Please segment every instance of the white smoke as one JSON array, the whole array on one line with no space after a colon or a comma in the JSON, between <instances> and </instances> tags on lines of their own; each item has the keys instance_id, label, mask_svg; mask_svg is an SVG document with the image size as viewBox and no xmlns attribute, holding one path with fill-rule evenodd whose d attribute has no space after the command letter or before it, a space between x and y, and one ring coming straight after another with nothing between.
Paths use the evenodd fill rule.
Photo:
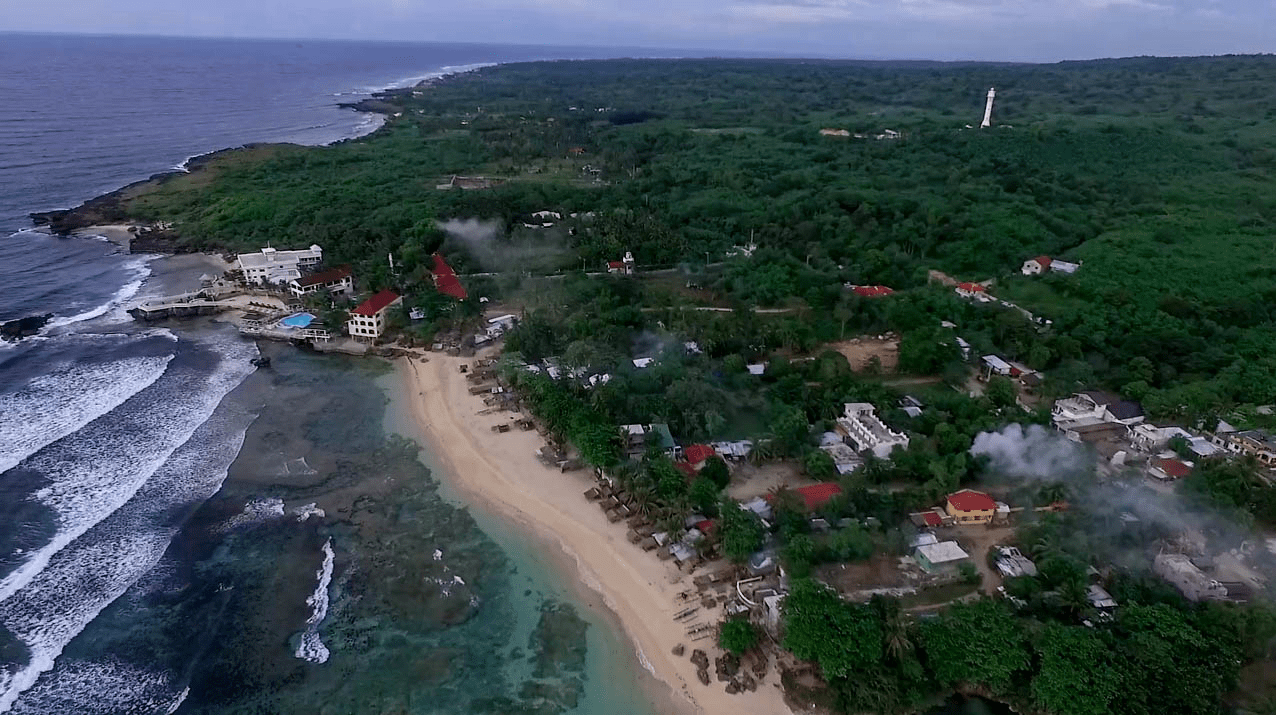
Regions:
<instances>
[{"instance_id":1,"label":"white smoke","mask_svg":"<svg viewBox=\"0 0 1276 715\"><path fill-rule=\"evenodd\" d=\"M1069 440L1058 432L1046 429L1038 425L1031 425L1026 429L1020 424L1009 424L997 432L984 432L977 435L970 450L972 455L988 457L993 470L1009 476L1051 481L1062 481L1090 468L1093 460L1082 445Z\"/></svg>"},{"instance_id":2,"label":"white smoke","mask_svg":"<svg viewBox=\"0 0 1276 715\"><path fill-rule=\"evenodd\" d=\"M471 255L486 272L545 272L571 264L565 259L565 247L558 234L547 231L540 231L513 238L505 235L500 221L473 218L455 219L437 222L437 226L447 234L446 248L447 243L458 245Z\"/></svg>"}]
</instances>

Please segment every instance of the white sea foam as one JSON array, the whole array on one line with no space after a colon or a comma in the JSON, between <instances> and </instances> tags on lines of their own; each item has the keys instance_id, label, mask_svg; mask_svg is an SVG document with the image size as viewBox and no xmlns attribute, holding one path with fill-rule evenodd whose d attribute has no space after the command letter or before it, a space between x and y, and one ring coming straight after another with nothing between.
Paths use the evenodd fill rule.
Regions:
<instances>
[{"instance_id":1,"label":"white sea foam","mask_svg":"<svg viewBox=\"0 0 1276 715\"><path fill-rule=\"evenodd\" d=\"M66 438L28 457L25 466L42 474L50 483L34 496L53 511L57 522L57 531L50 542L28 553L26 560L0 582L0 603L11 597L47 565L51 557L129 500L212 413L222 398L253 370L248 360L257 352L254 345L232 338L220 338L215 349L223 358L214 370L169 367L162 382L129 398L124 404L112 411L113 420L92 422Z\"/></svg>"},{"instance_id":2,"label":"white sea foam","mask_svg":"<svg viewBox=\"0 0 1276 715\"><path fill-rule=\"evenodd\" d=\"M327 614L329 603L328 589L332 578L335 554L330 536L322 547L324 557L321 567L316 573L318 584L313 594L307 598L307 604L311 609L311 614L307 621L295 653L296 657L313 663L324 663L330 658L330 651L322 641L319 632L319 627Z\"/></svg>"},{"instance_id":3,"label":"white sea foam","mask_svg":"<svg viewBox=\"0 0 1276 715\"><path fill-rule=\"evenodd\" d=\"M248 500L240 514L236 514L218 527L219 531L230 531L238 528L279 518L285 515L285 504L281 499L273 497Z\"/></svg>"},{"instance_id":4,"label":"white sea foam","mask_svg":"<svg viewBox=\"0 0 1276 715\"><path fill-rule=\"evenodd\" d=\"M447 76L469 72L486 67L495 66L500 63L487 62L461 65L449 65L427 73L409 76L394 80L383 86L367 86L359 88L359 93L366 94L392 89L411 88L424 81L442 78Z\"/></svg>"},{"instance_id":5,"label":"white sea foam","mask_svg":"<svg viewBox=\"0 0 1276 715\"><path fill-rule=\"evenodd\" d=\"M97 456L97 464L88 450L49 449L73 460L67 474L78 471L82 478L72 489L63 473L56 476L62 489L55 502L60 528L51 544L39 550L38 568L32 571L27 561L22 581L5 580L7 588L17 587L0 605L0 623L29 648L31 661L21 669L0 671L0 713L12 707L19 712L134 712L135 707L109 707L110 699L98 697L98 689L78 688L77 663L58 662L64 647L105 609L159 562L182 520L173 518L173 509L193 506L216 493L241 446L252 414L226 409L209 416L225 394L248 374L246 355L251 346L235 341L217 345L224 359L202 382L191 375L175 377L167 401L138 406L145 414L127 417L132 422L122 434L148 438L147 445L117 444ZM113 453L135 451L144 452L129 473L110 461ZM158 689L155 712L179 695L174 684L161 696ZM152 466L153 451L175 443L156 466ZM111 475L120 483L115 491L101 486ZM138 689L126 683L119 692L126 694ZM165 409L166 404L183 402L180 409ZM115 493L128 492L120 502ZM109 704L98 711L98 700ZM150 433L133 432L139 426Z\"/></svg>"},{"instance_id":6,"label":"white sea foam","mask_svg":"<svg viewBox=\"0 0 1276 715\"><path fill-rule=\"evenodd\" d=\"M40 449L63 438L115 409L129 398L153 384L164 374L173 355L138 357L96 364L64 364L33 380L16 392L0 395L0 474Z\"/></svg>"},{"instance_id":7,"label":"white sea foam","mask_svg":"<svg viewBox=\"0 0 1276 715\"><path fill-rule=\"evenodd\" d=\"M174 702L175 698L184 699L186 691L175 693L176 687L165 674L146 670L116 661L93 662L77 661L61 667L57 682L42 681L30 690L12 710L15 714L38 713L45 715L51 713L75 713L79 715L104 715L117 713L174 712L181 701Z\"/></svg>"},{"instance_id":8,"label":"white sea foam","mask_svg":"<svg viewBox=\"0 0 1276 715\"><path fill-rule=\"evenodd\" d=\"M302 506L293 508L290 513L295 516L299 522L306 522L310 517L322 518L326 516L325 512L322 508L318 508L315 503L310 503Z\"/></svg>"},{"instance_id":9,"label":"white sea foam","mask_svg":"<svg viewBox=\"0 0 1276 715\"><path fill-rule=\"evenodd\" d=\"M137 294L151 274L149 263L157 257L147 255L134 258L125 264L124 268L130 272L132 280L120 287L106 303L72 316L58 316L49 321L46 328L57 328L102 317L111 313L112 322L121 322L130 318L122 307Z\"/></svg>"}]
</instances>

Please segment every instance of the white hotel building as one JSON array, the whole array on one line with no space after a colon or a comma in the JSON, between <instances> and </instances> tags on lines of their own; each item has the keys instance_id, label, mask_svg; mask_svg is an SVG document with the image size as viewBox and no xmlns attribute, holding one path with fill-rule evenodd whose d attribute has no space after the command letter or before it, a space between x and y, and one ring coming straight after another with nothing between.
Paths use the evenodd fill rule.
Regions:
<instances>
[{"instance_id":1,"label":"white hotel building","mask_svg":"<svg viewBox=\"0 0 1276 715\"><path fill-rule=\"evenodd\" d=\"M307 249L297 250L278 250L267 246L257 253L239 254L237 262L246 282L261 284L286 284L302 276L303 271L312 269L322 262L322 248L315 244Z\"/></svg>"}]
</instances>

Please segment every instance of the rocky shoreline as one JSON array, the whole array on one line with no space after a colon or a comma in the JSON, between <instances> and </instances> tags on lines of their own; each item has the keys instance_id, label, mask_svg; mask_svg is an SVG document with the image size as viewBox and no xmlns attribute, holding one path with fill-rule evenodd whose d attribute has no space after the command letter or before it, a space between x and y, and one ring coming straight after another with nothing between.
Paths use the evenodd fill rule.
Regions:
<instances>
[{"instance_id":1,"label":"rocky shoreline","mask_svg":"<svg viewBox=\"0 0 1276 715\"><path fill-rule=\"evenodd\" d=\"M0 324L0 340L9 341L16 341L37 335L41 329L53 318L53 313L31 316L11 320Z\"/></svg>"},{"instance_id":2,"label":"rocky shoreline","mask_svg":"<svg viewBox=\"0 0 1276 715\"><path fill-rule=\"evenodd\" d=\"M206 170L217 161L242 152L259 151L288 144L252 143L236 147L217 150L190 158L182 168L161 172L88 200L74 208L29 213L34 226L48 228L54 235L67 236L91 227L114 224L140 224L129 243L129 252L170 254L185 253L220 248L215 246L187 247L181 235L168 227L154 224L129 213L129 203L176 178ZM411 87L387 89L372 93L371 97L355 102L339 102L336 106L354 111L384 115L389 118L401 113L404 108L396 100L445 81L446 76L421 81Z\"/></svg>"}]
</instances>

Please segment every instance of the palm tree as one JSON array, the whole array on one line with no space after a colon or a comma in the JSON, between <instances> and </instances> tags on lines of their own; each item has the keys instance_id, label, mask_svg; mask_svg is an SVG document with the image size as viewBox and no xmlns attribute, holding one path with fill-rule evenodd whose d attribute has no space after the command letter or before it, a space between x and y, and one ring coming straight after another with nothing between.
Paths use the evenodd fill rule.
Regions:
<instances>
[{"instance_id":1,"label":"palm tree","mask_svg":"<svg viewBox=\"0 0 1276 715\"><path fill-rule=\"evenodd\" d=\"M757 439L749 453L748 458L749 462L754 466L758 466L775 458L777 454L777 450L774 439L768 435Z\"/></svg>"},{"instance_id":2,"label":"palm tree","mask_svg":"<svg viewBox=\"0 0 1276 715\"><path fill-rule=\"evenodd\" d=\"M630 492L634 498L636 511L645 518L650 517L653 512L655 505L654 499L656 491L654 486L649 481L635 483Z\"/></svg>"},{"instance_id":3,"label":"palm tree","mask_svg":"<svg viewBox=\"0 0 1276 715\"><path fill-rule=\"evenodd\" d=\"M911 624L906 618L896 602L895 606L882 623L884 642L887 654L897 662L902 662L904 658L913 652L914 647Z\"/></svg>"}]
</instances>

